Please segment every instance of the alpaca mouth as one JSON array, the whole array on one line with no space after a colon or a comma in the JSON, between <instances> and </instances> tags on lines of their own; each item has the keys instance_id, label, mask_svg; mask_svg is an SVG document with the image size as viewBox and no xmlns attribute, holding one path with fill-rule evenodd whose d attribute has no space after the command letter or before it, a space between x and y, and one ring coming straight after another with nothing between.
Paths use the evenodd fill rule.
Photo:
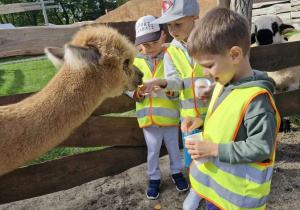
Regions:
<instances>
[{"instance_id":1,"label":"alpaca mouth","mask_svg":"<svg viewBox=\"0 0 300 210\"><path fill-rule=\"evenodd\" d=\"M143 84L143 80L142 79L144 75L143 74L140 70L139 71L137 67L135 71L135 76L133 80L131 82L131 88L128 89L132 90L136 90L139 86Z\"/></svg>"},{"instance_id":2,"label":"alpaca mouth","mask_svg":"<svg viewBox=\"0 0 300 210\"><path fill-rule=\"evenodd\" d=\"M134 81L138 84L136 85L142 85L143 81L142 79L144 75L143 72L141 72L136 66L135 71L135 76L136 80Z\"/></svg>"}]
</instances>

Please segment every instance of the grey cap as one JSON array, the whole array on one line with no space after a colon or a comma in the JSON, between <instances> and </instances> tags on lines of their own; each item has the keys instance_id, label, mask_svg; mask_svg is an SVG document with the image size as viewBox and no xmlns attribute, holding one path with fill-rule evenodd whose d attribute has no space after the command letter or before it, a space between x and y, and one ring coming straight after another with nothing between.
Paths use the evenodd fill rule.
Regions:
<instances>
[{"instance_id":1,"label":"grey cap","mask_svg":"<svg viewBox=\"0 0 300 210\"><path fill-rule=\"evenodd\" d=\"M162 24L174 21L183 17L188 16L192 16L199 15L200 10L199 7L197 0L163 0L162 7L162 16L159 18L151 22L151 23L156 24Z\"/></svg>"}]
</instances>

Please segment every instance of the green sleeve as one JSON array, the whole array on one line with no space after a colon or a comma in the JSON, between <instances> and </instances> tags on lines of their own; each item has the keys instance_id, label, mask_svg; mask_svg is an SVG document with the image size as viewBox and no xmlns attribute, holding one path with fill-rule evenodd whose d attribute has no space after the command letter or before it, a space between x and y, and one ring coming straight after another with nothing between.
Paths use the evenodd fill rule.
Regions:
<instances>
[{"instance_id":1,"label":"green sleeve","mask_svg":"<svg viewBox=\"0 0 300 210\"><path fill-rule=\"evenodd\" d=\"M203 113L198 117L200 118L204 121L206 116L206 112L204 113Z\"/></svg>"},{"instance_id":2,"label":"green sleeve","mask_svg":"<svg viewBox=\"0 0 300 210\"><path fill-rule=\"evenodd\" d=\"M269 159L273 151L274 146L276 137L277 122L275 116L275 112L272 106L269 98L267 94L263 94L256 97L249 105L245 114L244 119L239 130L235 140L227 144L219 144L218 150L219 154L219 159L221 162L225 162L233 164L244 163L251 163L263 161Z\"/></svg>"}]
</instances>

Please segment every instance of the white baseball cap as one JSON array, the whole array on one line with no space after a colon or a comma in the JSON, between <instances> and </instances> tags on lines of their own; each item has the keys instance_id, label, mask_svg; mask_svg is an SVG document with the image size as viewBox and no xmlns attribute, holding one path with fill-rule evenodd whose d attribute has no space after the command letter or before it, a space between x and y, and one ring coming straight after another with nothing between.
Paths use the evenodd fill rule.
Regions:
<instances>
[{"instance_id":1,"label":"white baseball cap","mask_svg":"<svg viewBox=\"0 0 300 210\"><path fill-rule=\"evenodd\" d=\"M142 43L156 41L161 38L161 31L164 30L164 26L161 24L153 24L151 23L152 21L157 19L157 18L151 15L141 17L136 23L135 28L136 33L135 46L142 44Z\"/></svg>"}]
</instances>

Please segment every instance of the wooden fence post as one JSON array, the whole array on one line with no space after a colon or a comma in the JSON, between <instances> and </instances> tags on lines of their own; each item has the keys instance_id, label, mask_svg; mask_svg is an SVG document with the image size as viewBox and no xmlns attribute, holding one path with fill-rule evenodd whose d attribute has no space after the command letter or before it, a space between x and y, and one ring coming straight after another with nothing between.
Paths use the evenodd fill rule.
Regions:
<instances>
[{"instance_id":1,"label":"wooden fence post","mask_svg":"<svg viewBox=\"0 0 300 210\"><path fill-rule=\"evenodd\" d=\"M45 25L49 26L47 25L49 25L48 21L47 14L45 6L44 0L40 0L42 8L45 21Z\"/></svg>"}]
</instances>

